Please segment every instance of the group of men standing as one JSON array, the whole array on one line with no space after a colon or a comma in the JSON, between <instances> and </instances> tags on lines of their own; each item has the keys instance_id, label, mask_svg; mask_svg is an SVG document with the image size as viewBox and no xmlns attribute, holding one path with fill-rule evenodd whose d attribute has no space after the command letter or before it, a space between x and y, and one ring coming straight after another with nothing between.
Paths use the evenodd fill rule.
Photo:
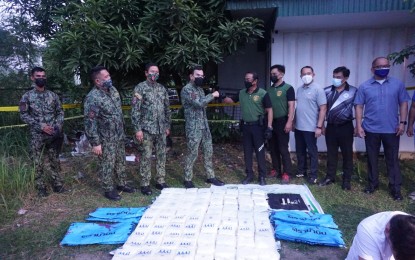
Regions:
<instances>
[{"instance_id":1,"label":"group of men standing","mask_svg":"<svg viewBox=\"0 0 415 260\"><path fill-rule=\"evenodd\" d=\"M309 184L317 184L318 162L317 138L324 134L327 146L327 170L325 178L320 183L320 187L335 183L339 148L343 159L343 190L350 190L353 167L353 136L364 137L368 156L368 183L364 192L372 193L379 187L378 157L381 143L384 149L391 196L396 200L402 200L400 187L402 182L398 157L400 136L404 133L407 120L409 96L402 82L388 75L390 64L386 58L378 57L373 61L371 70L374 76L357 89L347 82L351 71L345 67L334 68L332 85L325 88L320 87L314 80L315 74L312 66L305 66L299 71L303 84L295 93L294 88L284 81L285 67L277 64L270 68L272 86L260 89L257 72L246 72L244 80L245 87L236 97L223 99L227 103L240 101L242 117L240 126L242 130L246 178L241 182L246 185L254 180L252 156L254 150L258 164L258 181L260 185L266 185L265 152L265 142L269 139L273 169L267 177L280 177L283 183L288 183L294 174L288 147L290 130L295 132L297 163L296 177L306 177ZM100 177L105 197L111 200L121 200L120 192L135 192L134 188L127 185L125 169L125 127L120 95L112 83L110 74L105 67L99 66L92 69L90 75L94 86L85 99L84 110L85 132L94 152L100 159ZM136 140L142 144L143 152L140 163L141 191L143 195L151 195L151 159L154 145L157 159L155 188L161 190L168 187L165 180L166 138L170 133L171 119L167 89L158 83L159 69L155 63L148 63L145 68L146 80L135 87L131 104L131 118ZM53 192L65 192L58 157L62 140L63 110L57 94L45 89L46 77L44 69L37 67L32 70L33 90L26 93L20 102L21 119L30 126L32 155L36 169L35 178L39 196L48 196L44 172L43 153L47 153L51 163ZM193 188L193 166L198 154L198 147L202 146L207 183L220 186L225 184L215 177L212 160L212 139L207 120L206 105L220 95L218 91L205 95L203 88L204 74L201 66L194 66L189 73L189 83L182 89L181 98L184 109L186 135L188 152L185 160L183 185L187 188ZM415 117L414 101L409 116L408 136L412 136ZM355 107L356 127L353 126L353 107ZM307 155L310 159L310 170L308 170Z\"/></svg>"},{"instance_id":2,"label":"group of men standing","mask_svg":"<svg viewBox=\"0 0 415 260\"><path fill-rule=\"evenodd\" d=\"M92 68L91 76L95 86L87 96L84 107L85 123L85 130L88 140L92 140L93 152L99 156L101 163L101 177L106 198L114 201L122 198L117 191L134 192L133 188L126 185L125 176L124 121L119 94L112 84L108 71L103 67ZM152 191L150 186L151 176L151 160L154 146L157 160L156 166L155 188L161 190L169 187L165 180L166 172L165 168L166 158L166 138L170 133L171 119L167 89L157 82L159 75L159 67L153 63L148 63L145 68L146 80L140 83L134 88L131 106L131 118L136 140L142 145L143 151L140 161L141 193L145 195L151 195ZM188 153L185 161L184 172L184 187L189 188L195 187L192 182L193 165L197 157L199 145L202 144L204 153L204 163L207 176L206 182L214 185L223 186L223 182L215 178L212 162L212 142L206 116L206 107L209 102L218 96L217 92L205 96L201 87L204 75L201 67L194 67L189 75L190 81L182 90L182 97L186 121L186 134L188 146ZM107 150L109 155L113 155L111 159L103 154L95 152L101 141L103 145L103 151ZM114 174L118 182L116 189L112 183ZM117 145L112 142L111 136L115 137L114 141ZM94 137L98 137L96 142Z\"/></svg>"},{"instance_id":3,"label":"group of men standing","mask_svg":"<svg viewBox=\"0 0 415 260\"><path fill-rule=\"evenodd\" d=\"M120 94L113 85L110 74L104 66L98 66L90 70L90 75L93 87L86 97L84 104L84 117L85 133L92 147L92 152L99 157L99 168L100 178L105 197L110 200L121 200L120 192L134 193L135 189L127 184L125 168L125 124L121 104ZM31 70L32 89L23 95L19 105L22 120L29 125L31 136L31 156L35 163L36 172L35 177L36 187L40 197L48 196L46 180L51 176L53 192L61 193L67 191L63 186L63 179L60 170L59 154L63 139L63 126L64 116L61 103L58 96L51 91L46 89L46 74L44 68L36 67ZM157 82L159 75L159 67L153 63L148 63L145 68L146 80L138 84L133 91L131 118L136 140L142 144L143 150L140 162L141 192L145 195L151 195L152 191L150 187L151 173L151 159L154 145L157 159L155 188L161 190L168 187L165 181L166 143L166 138L170 133L170 126L171 122L168 93L165 87ZM193 171L193 166L198 154L198 147L202 144L204 155L204 164L207 176L206 182L218 186L225 184L215 177L212 162L212 140L207 121L206 112L207 104L220 94L216 92L205 96L202 87L204 79L203 70L200 66L195 66L189 74L190 82L182 89L182 97L186 121L186 134L188 146L188 152L185 162L184 170L185 174L183 183L186 188L195 187L192 181ZM48 155L49 162L52 170L50 176L45 175L45 160L44 155Z\"/></svg>"},{"instance_id":4,"label":"group of men standing","mask_svg":"<svg viewBox=\"0 0 415 260\"><path fill-rule=\"evenodd\" d=\"M332 84L324 89L314 81L315 74L312 66L305 66L299 71L303 85L298 87L296 95L292 86L284 82L285 66L276 64L270 68L272 86L267 87L266 91L257 87L258 79L256 72L247 72L245 76L245 89L241 90L238 97L224 99L228 103L239 100L241 105L244 153L245 155L246 177L241 183L246 184L253 180L252 161L252 148L256 151L258 166L258 179L260 186L265 184L265 166L264 141L269 140L273 168L267 177L280 177L283 183L288 183L294 175L288 148L289 132L294 130L297 165L296 177L306 177L309 184L330 185L336 181L336 176L339 147L342 154L343 164L342 189L351 190L351 178L353 170L353 136L364 138L368 157L367 164L368 182L364 192L369 194L375 192L379 185L378 158L381 144L383 144L389 182L389 190L393 200L402 200L401 189L402 180L398 158L400 137L405 131L409 97L402 81L389 76L390 63L386 57L377 57L372 63L371 69L373 77L360 85L359 90L347 82L351 71L343 65L333 70ZM318 182L318 155L317 140L321 135L325 135L327 150L327 166L326 175L322 181ZM407 132L408 136L413 136L413 124L415 120L415 105L412 105L410 114L409 125ZM356 127L353 126L353 110L355 106ZM310 164L306 163L309 157Z\"/></svg>"}]
</instances>

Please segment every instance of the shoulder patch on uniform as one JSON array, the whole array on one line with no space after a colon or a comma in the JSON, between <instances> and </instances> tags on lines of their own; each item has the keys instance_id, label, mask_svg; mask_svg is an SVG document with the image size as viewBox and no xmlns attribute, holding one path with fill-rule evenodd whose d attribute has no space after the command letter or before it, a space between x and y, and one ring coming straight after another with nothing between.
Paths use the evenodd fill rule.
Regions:
<instances>
[{"instance_id":1,"label":"shoulder patch on uniform","mask_svg":"<svg viewBox=\"0 0 415 260\"><path fill-rule=\"evenodd\" d=\"M95 118L97 113L99 112L99 108L96 106L91 106L88 115L90 119L94 119Z\"/></svg>"},{"instance_id":2,"label":"shoulder patch on uniform","mask_svg":"<svg viewBox=\"0 0 415 260\"><path fill-rule=\"evenodd\" d=\"M20 102L19 105L19 110L21 111L25 111L23 112L27 111L27 102Z\"/></svg>"},{"instance_id":3,"label":"shoulder patch on uniform","mask_svg":"<svg viewBox=\"0 0 415 260\"><path fill-rule=\"evenodd\" d=\"M96 115L94 111L91 110L88 115L90 119L94 119Z\"/></svg>"}]
</instances>

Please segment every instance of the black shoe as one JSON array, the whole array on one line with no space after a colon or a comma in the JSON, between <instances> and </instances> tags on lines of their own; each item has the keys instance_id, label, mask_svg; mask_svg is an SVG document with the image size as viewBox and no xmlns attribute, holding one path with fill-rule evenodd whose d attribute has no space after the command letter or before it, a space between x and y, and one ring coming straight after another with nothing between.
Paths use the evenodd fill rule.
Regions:
<instances>
[{"instance_id":1,"label":"black shoe","mask_svg":"<svg viewBox=\"0 0 415 260\"><path fill-rule=\"evenodd\" d=\"M225 183L216 178L210 178L206 180L206 183L208 183L212 184L216 186L223 186Z\"/></svg>"},{"instance_id":2,"label":"black shoe","mask_svg":"<svg viewBox=\"0 0 415 260\"><path fill-rule=\"evenodd\" d=\"M397 201L402 201L403 199L403 198L400 192L396 192L393 194L391 194L394 200Z\"/></svg>"},{"instance_id":3,"label":"black shoe","mask_svg":"<svg viewBox=\"0 0 415 260\"><path fill-rule=\"evenodd\" d=\"M319 186L327 186L334 183L334 180L330 179L331 178L328 178L324 179L324 180L320 182Z\"/></svg>"},{"instance_id":4,"label":"black shoe","mask_svg":"<svg viewBox=\"0 0 415 260\"><path fill-rule=\"evenodd\" d=\"M375 192L377 189L377 187L373 187L369 186L370 187L366 187L363 192L367 194L371 194Z\"/></svg>"},{"instance_id":5,"label":"black shoe","mask_svg":"<svg viewBox=\"0 0 415 260\"><path fill-rule=\"evenodd\" d=\"M38 197L47 197L49 195L46 189L45 188L41 188L39 189L38 190Z\"/></svg>"},{"instance_id":6,"label":"black shoe","mask_svg":"<svg viewBox=\"0 0 415 260\"><path fill-rule=\"evenodd\" d=\"M144 195L148 196L152 194L152 192L150 186L142 186L141 189L141 193Z\"/></svg>"},{"instance_id":7,"label":"black shoe","mask_svg":"<svg viewBox=\"0 0 415 260\"><path fill-rule=\"evenodd\" d=\"M310 176L307 180L309 184L313 185L317 184L317 178L311 177Z\"/></svg>"},{"instance_id":8,"label":"black shoe","mask_svg":"<svg viewBox=\"0 0 415 260\"><path fill-rule=\"evenodd\" d=\"M296 176L298 178L306 177L305 176L305 174L301 173L297 173Z\"/></svg>"},{"instance_id":9,"label":"black shoe","mask_svg":"<svg viewBox=\"0 0 415 260\"><path fill-rule=\"evenodd\" d=\"M244 185L251 183L253 181L253 177L252 176L249 176L245 177L245 178L242 182L243 186Z\"/></svg>"},{"instance_id":10,"label":"black shoe","mask_svg":"<svg viewBox=\"0 0 415 260\"><path fill-rule=\"evenodd\" d=\"M112 190L104 193L104 195L105 197L110 200L117 201L121 199L121 197L115 189Z\"/></svg>"},{"instance_id":11,"label":"black shoe","mask_svg":"<svg viewBox=\"0 0 415 260\"><path fill-rule=\"evenodd\" d=\"M266 182L265 177L260 177L258 181L260 183L258 184L262 186L266 185Z\"/></svg>"},{"instance_id":12,"label":"black shoe","mask_svg":"<svg viewBox=\"0 0 415 260\"><path fill-rule=\"evenodd\" d=\"M58 193L64 193L68 191L68 190L63 187L64 186L58 185L57 186L53 186L53 192Z\"/></svg>"},{"instance_id":13,"label":"black shoe","mask_svg":"<svg viewBox=\"0 0 415 260\"><path fill-rule=\"evenodd\" d=\"M117 186L117 190L120 191L128 193L133 193L135 192L135 188L133 188L127 185L123 186Z\"/></svg>"},{"instance_id":14,"label":"black shoe","mask_svg":"<svg viewBox=\"0 0 415 260\"><path fill-rule=\"evenodd\" d=\"M163 190L165 188L169 188L169 186L165 183L160 183L162 184L158 183L155 185L155 188L159 190Z\"/></svg>"},{"instance_id":15,"label":"black shoe","mask_svg":"<svg viewBox=\"0 0 415 260\"><path fill-rule=\"evenodd\" d=\"M186 189L187 188L195 188L195 187L192 181L184 181L183 183Z\"/></svg>"},{"instance_id":16,"label":"black shoe","mask_svg":"<svg viewBox=\"0 0 415 260\"><path fill-rule=\"evenodd\" d=\"M343 190L351 190L351 187L350 182L343 182L342 187Z\"/></svg>"}]
</instances>

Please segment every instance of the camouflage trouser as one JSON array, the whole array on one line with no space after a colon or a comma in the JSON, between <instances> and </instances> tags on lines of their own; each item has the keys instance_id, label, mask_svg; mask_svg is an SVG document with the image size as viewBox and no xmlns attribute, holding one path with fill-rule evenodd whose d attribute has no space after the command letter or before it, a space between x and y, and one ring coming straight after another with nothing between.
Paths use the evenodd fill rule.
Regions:
<instances>
[{"instance_id":1,"label":"camouflage trouser","mask_svg":"<svg viewBox=\"0 0 415 260\"><path fill-rule=\"evenodd\" d=\"M43 135L32 135L30 142L31 146L31 158L34 163L35 169L35 184L37 189L45 189L45 181L49 176L45 176L45 158L47 157L48 159L51 173L50 177L52 180L52 186L63 186L63 179L61 175L61 170L59 158L59 154L62 143L62 139L56 139L52 142L45 143Z\"/></svg>"},{"instance_id":2,"label":"camouflage trouser","mask_svg":"<svg viewBox=\"0 0 415 260\"><path fill-rule=\"evenodd\" d=\"M104 142L102 145L102 154L99 158L100 160L100 175L103 188L105 192L110 191L115 188L113 181L114 173L117 180L117 185L122 186L126 185L125 160L125 145L123 140L116 142Z\"/></svg>"},{"instance_id":3,"label":"camouflage trouser","mask_svg":"<svg viewBox=\"0 0 415 260\"><path fill-rule=\"evenodd\" d=\"M212 143L212 139L211 134L209 129L192 129L190 130L186 129L187 148L188 152L185 162L184 170L185 172L185 181L191 181L193 176L193 166L198 155L198 149L201 143L202 147L204 162L204 167L208 178L214 178L215 176L213 169L212 158L213 152Z\"/></svg>"},{"instance_id":4,"label":"camouflage trouser","mask_svg":"<svg viewBox=\"0 0 415 260\"><path fill-rule=\"evenodd\" d=\"M143 151L140 162L141 186L149 186L151 177L151 159L153 147L153 143L155 145L157 162L156 167L156 174L155 178L157 183L162 184L160 183L165 183L165 174L166 152L166 134L150 134L146 132L143 132L143 141L142 145L143 147Z\"/></svg>"}]
</instances>

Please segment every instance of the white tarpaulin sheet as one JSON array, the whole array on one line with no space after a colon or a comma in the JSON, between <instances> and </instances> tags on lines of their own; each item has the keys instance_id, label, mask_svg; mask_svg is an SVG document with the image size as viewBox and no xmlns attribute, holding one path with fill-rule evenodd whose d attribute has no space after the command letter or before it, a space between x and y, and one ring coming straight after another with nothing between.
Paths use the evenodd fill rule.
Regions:
<instances>
[{"instance_id":1,"label":"white tarpaulin sheet","mask_svg":"<svg viewBox=\"0 0 415 260\"><path fill-rule=\"evenodd\" d=\"M226 185L221 187L213 186L211 188L195 189L168 188L163 190L161 194L145 212L136 228L132 233L123 246L115 251L113 259L235 259L279 259L280 257L277 251L273 228L269 220L269 208L267 198L267 193L287 193L300 194L310 211L323 212L320 206L305 185L269 185L265 186L253 185Z\"/></svg>"}]
</instances>

